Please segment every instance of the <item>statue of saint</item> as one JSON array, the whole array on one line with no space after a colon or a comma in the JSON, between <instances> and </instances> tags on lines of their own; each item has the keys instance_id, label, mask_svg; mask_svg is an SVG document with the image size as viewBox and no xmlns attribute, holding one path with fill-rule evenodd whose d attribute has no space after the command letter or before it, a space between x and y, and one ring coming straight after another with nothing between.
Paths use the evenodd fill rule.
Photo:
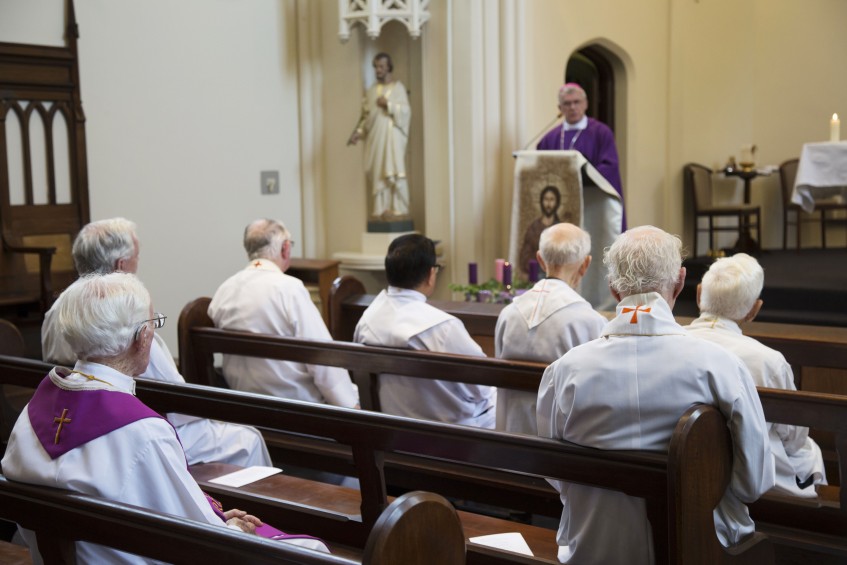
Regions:
<instances>
[{"instance_id":1,"label":"statue of saint","mask_svg":"<svg viewBox=\"0 0 847 565\"><path fill-rule=\"evenodd\" d=\"M364 161L368 186L371 191L373 202L370 220L392 221L409 219L409 192L406 174L405 159L411 113L405 85L392 79L393 64L390 56L385 53L378 53L372 62L377 82L367 90L363 100L361 116L347 144L354 145L361 139L365 140Z\"/></svg>"}]
</instances>

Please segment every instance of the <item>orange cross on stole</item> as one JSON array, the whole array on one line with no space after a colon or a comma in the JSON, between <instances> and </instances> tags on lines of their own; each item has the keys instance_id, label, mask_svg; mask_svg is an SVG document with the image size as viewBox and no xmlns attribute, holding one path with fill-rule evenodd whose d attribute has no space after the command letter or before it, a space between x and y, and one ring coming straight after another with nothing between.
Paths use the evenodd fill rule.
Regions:
<instances>
[{"instance_id":1,"label":"orange cross on stole","mask_svg":"<svg viewBox=\"0 0 847 565\"><path fill-rule=\"evenodd\" d=\"M647 313L651 312L651 308L645 308L642 306L638 306L635 308L630 308L624 307L621 312L625 314L633 311L633 314L630 320L630 324L637 324L638 320L637 315L639 311Z\"/></svg>"},{"instance_id":2,"label":"orange cross on stole","mask_svg":"<svg viewBox=\"0 0 847 565\"><path fill-rule=\"evenodd\" d=\"M54 440L54 444L58 444L59 440L59 436L64 424L73 421L69 418L65 418L68 412L68 408L64 408L61 416L54 418L54 423L59 423Z\"/></svg>"},{"instance_id":3,"label":"orange cross on stole","mask_svg":"<svg viewBox=\"0 0 847 565\"><path fill-rule=\"evenodd\" d=\"M254 264L254 268L255 267L257 268L261 266L261 262L257 260Z\"/></svg>"}]
</instances>

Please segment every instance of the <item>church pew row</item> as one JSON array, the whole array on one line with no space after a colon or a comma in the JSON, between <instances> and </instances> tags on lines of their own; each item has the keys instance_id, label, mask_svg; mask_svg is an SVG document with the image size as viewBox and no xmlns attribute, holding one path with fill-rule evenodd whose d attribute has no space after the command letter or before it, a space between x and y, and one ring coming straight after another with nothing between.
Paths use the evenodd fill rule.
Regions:
<instances>
[{"instance_id":1,"label":"church pew row","mask_svg":"<svg viewBox=\"0 0 847 565\"><path fill-rule=\"evenodd\" d=\"M454 511L447 501L439 496L423 492L410 493L394 501L376 523L369 537L361 560L318 552L171 515L69 491L14 482L0 476L0 518L7 519L35 532L39 551L47 565L75 563L75 541L87 541L174 564L213 563L316 565L377 565L397 563L398 550L410 547L423 548L414 557L405 553L402 562L424 564L437 562L457 565L464 562L465 546L464 537Z\"/></svg>"},{"instance_id":2,"label":"church pew row","mask_svg":"<svg viewBox=\"0 0 847 565\"><path fill-rule=\"evenodd\" d=\"M743 324L743 333L782 353L793 368L796 389L843 395L847 396L847 328L761 322L752 322ZM355 327L363 312L376 296L367 294L362 283L354 277L344 276L335 280L330 292L330 329L333 339L340 341L352 341ZM504 305L448 301L428 301L433 305L458 317L473 337L491 357L494 353L494 337L496 320ZM828 473L837 476L838 470L833 436L817 429L813 436L823 449ZM691 322L692 318L678 317L679 324L685 325ZM611 317L613 312L603 312L604 316Z\"/></svg>"},{"instance_id":3,"label":"church pew row","mask_svg":"<svg viewBox=\"0 0 847 565\"><path fill-rule=\"evenodd\" d=\"M306 363L329 364L347 368L360 376L366 372L373 380L379 372L401 373L424 378L439 378L536 392L545 366L541 364L393 349L336 342L314 342L209 328L211 321L201 321L205 308L200 301L199 307L186 306L180 320L180 346L185 374L206 382L215 376L211 354L222 352L294 360ZM847 544L843 540L843 533L847 532L846 491L830 487L822 492L822 501L809 502L769 495L751 507L751 512L762 525L768 524L777 538L792 546L804 547L812 551L837 552L847 558ZM834 436L833 463L829 481L840 485L847 465L847 397L815 393L759 389L768 421L807 426L830 433ZM518 484L509 480L499 480L488 473L475 476L481 497L488 501L496 500L509 507L505 497L510 494L519 499L534 513L556 516L560 510L546 485ZM386 475L394 485L409 488L434 480L445 489L445 476L455 475L456 469L446 469L439 463L417 470L403 461L386 460ZM469 487L457 480L445 494L458 496ZM284 444L272 436L266 436L270 445L281 449ZM305 449L313 456L323 449ZM198 325L190 328L188 318Z\"/></svg>"},{"instance_id":4,"label":"church pew row","mask_svg":"<svg viewBox=\"0 0 847 565\"><path fill-rule=\"evenodd\" d=\"M423 463L446 461L469 468L489 468L520 476L549 477L616 490L644 498L653 529L657 563L766 563L771 561L773 549L766 537L758 534L740 547L728 551L717 542L711 511L726 490L731 468L731 443L723 417L713 407L697 406L688 411L677 426L668 454L594 450L547 439L501 433L467 427L420 421L364 411L312 404L194 385L177 385L138 379L136 391L139 398L160 413L179 412L204 417L227 420L298 436L312 436L351 447L355 472L361 484L360 515L333 511L333 496L326 496L324 507L312 508L277 500L220 496L225 504L241 500L251 501L243 505L280 528L313 533L331 542L363 548L369 530L388 501L382 463L388 454L397 453L417 458ZM49 367L45 364L29 360L0 356L0 383L34 387ZM526 563L555 562L555 553L535 560L470 544L468 548L468 563Z\"/></svg>"},{"instance_id":5,"label":"church pew row","mask_svg":"<svg viewBox=\"0 0 847 565\"><path fill-rule=\"evenodd\" d=\"M795 376L798 380L806 367L841 369L847 370L847 328L759 322L744 323L744 333L781 352L795 370ZM367 294L362 283L353 277L346 276L336 279L330 293L330 332L336 341L351 341L357 323L363 312L376 296ZM434 300L429 303L458 317L476 340L492 355L494 331L497 318L503 305ZM692 318L677 318L685 326ZM612 313L603 313L608 317Z\"/></svg>"}]
</instances>

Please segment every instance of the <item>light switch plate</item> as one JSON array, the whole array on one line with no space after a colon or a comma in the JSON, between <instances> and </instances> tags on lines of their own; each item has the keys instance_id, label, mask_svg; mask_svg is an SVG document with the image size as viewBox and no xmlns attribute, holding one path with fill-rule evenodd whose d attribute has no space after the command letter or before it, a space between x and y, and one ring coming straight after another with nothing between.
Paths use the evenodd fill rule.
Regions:
<instances>
[{"instance_id":1,"label":"light switch plate","mask_svg":"<svg viewBox=\"0 0 847 565\"><path fill-rule=\"evenodd\" d=\"M261 194L278 194L280 190L279 183L279 171L261 171Z\"/></svg>"}]
</instances>

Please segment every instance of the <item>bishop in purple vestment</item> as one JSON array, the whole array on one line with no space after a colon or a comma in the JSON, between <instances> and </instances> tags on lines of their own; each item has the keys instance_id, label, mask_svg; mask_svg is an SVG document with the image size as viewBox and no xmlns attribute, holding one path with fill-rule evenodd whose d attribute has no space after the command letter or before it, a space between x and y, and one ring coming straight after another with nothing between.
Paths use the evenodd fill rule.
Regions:
<instances>
[{"instance_id":1,"label":"bishop in purple vestment","mask_svg":"<svg viewBox=\"0 0 847 565\"><path fill-rule=\"evenodd\" d=\"M555 127L545 135L537 145L537 150L576 150L581 152L598 171L615 189L621 196L621 202L623 206L622 184L619 169L619 162L613 133L607 125L585 115L588 105L585 91L576 83L567 83L559 89L559 109L564 119L561 125ZM626 230L626 219L624 213L622 221L622 232Z\"/></svg>"}]
</instances>

